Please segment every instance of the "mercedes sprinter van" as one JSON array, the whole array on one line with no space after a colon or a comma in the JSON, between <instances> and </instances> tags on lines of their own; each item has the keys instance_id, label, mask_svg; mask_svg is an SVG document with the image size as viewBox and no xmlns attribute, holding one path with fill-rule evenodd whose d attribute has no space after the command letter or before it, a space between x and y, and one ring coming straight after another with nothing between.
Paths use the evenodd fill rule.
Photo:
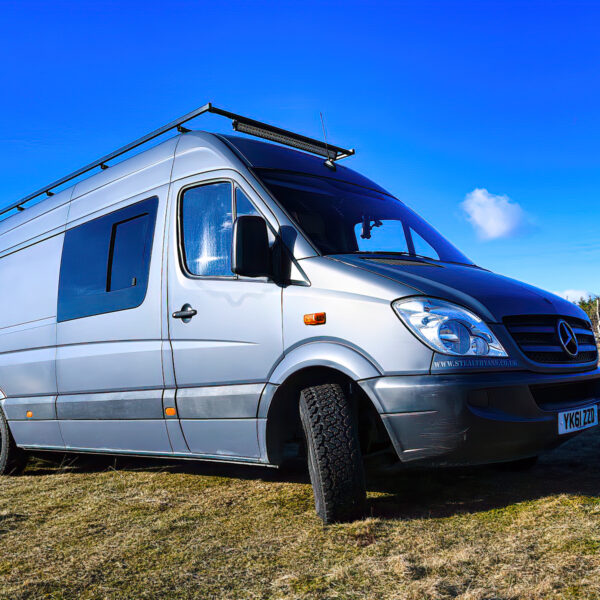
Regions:
<instances>
[{"instance_id":1,"label":"mercedes sprinter van","mask_svg":"<svg viewBox=\"0 0 600 600\"><path fill-rule=\"evenodd\" d=\"M590 321L578 307L560 297L478 267L400 200L374 182L337 162L353 152L206 105L8 207L0 224L0 474L19 473L30 451L124 454L282 466L291 459L307 460L318 514L326 523L360 516L366 501L364 463L375 457L406 465L465 465L528 460L598 423L600 380L597 349ZM241 137L186 130L181 124L203 112L213 112L232 119ZM115 158L176 127L180 134L118 163Z\"/></svg>"}]
</instances>

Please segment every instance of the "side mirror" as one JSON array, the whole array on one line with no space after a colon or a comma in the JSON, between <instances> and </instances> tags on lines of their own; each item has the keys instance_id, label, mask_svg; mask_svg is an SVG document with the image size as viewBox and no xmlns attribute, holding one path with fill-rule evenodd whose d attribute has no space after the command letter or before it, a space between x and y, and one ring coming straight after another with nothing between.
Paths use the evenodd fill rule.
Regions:
<instances>
[{"instance_id":1,"label":"side mirror","mask_svg":"<svg viewBox=\"0 0 600 600\"><path fill-rule=\"evenodd\" d=\"M248 277L271 276L271 262L266 221L260 216L241 216L236 218L233 226L232 271L237 274Z\"/></svg>"}]
</instances>

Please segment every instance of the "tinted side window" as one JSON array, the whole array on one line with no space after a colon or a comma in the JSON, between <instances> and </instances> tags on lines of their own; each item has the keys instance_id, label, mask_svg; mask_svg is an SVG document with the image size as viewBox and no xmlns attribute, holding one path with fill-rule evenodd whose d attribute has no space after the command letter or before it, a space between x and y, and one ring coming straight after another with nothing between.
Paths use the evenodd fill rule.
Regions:
<instances>
[{"instance_id":1,"label":"tinted side window","mask_svg":"<svg viewBox=\"0 0 600 600\"><path fill-rule=\"evenodd\" d=\"M232 240L232 185L227 182L218 182L189 189L184 192L181 205L181 215L184 258L187 269L192 275L201 276L232 276L230 255Z\"/></svg>"},{"instance_id":2,"label":"tinted side window","mask_svg":"<svg viewBox=\"0 0 600 600\"><path fill-rule=\"evenodd\" d=\"M158 202L158 198L151 198L93 220L67 231L64 242L59 283L57 319L61 321L137 307L143 302L147 289L151 250Z\"/></svg>"},{"instance_id":3,"label":"tinted side window","mask_svg":"<svg viewBox=\"0 0 600 600\"><path fill-rule=\"evenodd\" d=\"M143 271L143 264L149 219L149 215L145 214L123 222L113 224L111 247L109 262L108 291L125 289L136 285Z\"/></svg>"},{"instance_id":4,"label":"tinted side window","mask_svg":"<svg viewBox=\"0 0 600 600\"><path fill-rule=\"evenodd\" d=\"M261 216L243 191L238 187L236 187L236 217L241 216L252 216L250 215Z\"/></svg>"},{"instance_id":5,"label":"tinted side window","mask_svg":"<svg viewBox=\"0 0 600 600\"><path fill-rule=\"evenodd\" d=\"M439 254L424 238L411 228L410 231L414 247L415 254L431 258L435 260L440 260Z\"/></svg>"}]
</instances>

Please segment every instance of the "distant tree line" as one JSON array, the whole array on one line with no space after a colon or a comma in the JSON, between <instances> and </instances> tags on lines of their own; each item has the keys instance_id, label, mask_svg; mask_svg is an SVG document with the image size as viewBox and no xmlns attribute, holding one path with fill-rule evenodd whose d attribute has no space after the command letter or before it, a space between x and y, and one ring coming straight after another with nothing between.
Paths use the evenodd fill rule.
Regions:
<instances>
[{"instance_id":1,"label":"distant tree line","mask_svg":"<svg viewBox=\"0 0 600 600\"><path fill-rule=\"evenodd\" d=\"M600 338L600 296L591 296L587 299L581 298L578 303L581 308L586 312L590 319L597 337Z\"/></svg>"}]
</instances>

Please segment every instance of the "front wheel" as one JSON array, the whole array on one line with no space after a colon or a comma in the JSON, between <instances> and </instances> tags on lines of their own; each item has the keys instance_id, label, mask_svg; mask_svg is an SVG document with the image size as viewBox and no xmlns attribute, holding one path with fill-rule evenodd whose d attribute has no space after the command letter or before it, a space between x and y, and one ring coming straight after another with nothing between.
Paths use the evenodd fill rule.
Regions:
<instances>
[{"instance_id":1,"label":"front wheel","mask_svg":"<svg viewBox=\"0 0 600 600\"><path fill-rule=\"evenodd\" d=\"M355 417L350 401L339 384L326 384L305 388L300 394L300 417L306 442L309 472L314 493L317 514L326 524L352 520L363 515L366 502L366 491L364 473Z\"/></svg>"},{"instance_id":2,"label":"front wheel","mask_svg":"<svg viewBox=\"0 0 600 600\"><path fill-rule=\"evenodd\" d=\"M0 475L13 475L20 474L25 468L27 460L27 454L21 449L17 447L9 429L8 424L2 410L0 408Z\"/></svg>"}]
</instances>

